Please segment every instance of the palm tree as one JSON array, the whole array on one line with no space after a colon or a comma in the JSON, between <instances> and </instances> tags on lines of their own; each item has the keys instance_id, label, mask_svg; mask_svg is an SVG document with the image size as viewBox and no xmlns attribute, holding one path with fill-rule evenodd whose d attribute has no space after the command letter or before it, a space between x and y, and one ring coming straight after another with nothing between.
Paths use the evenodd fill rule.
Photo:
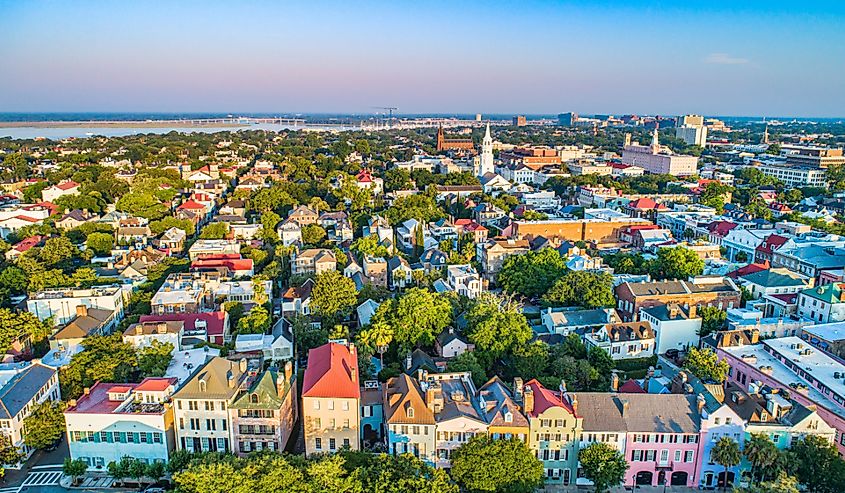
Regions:
<instances>
[{"instance_id":1,"label":"palm tree","mask_svg":"<svg viewBox=\"0 0 845 493\"><path fill-rule=\"evenodd\" d=\"M728 487L728 469L739 464L741 457L741 453L737 442L730 438L722 436L711 451L710 457L711 461L724 467L724 474L723 491Z\"/></svg>"},{"instance_id":2,"label":"palm tree","mask_svg":"<svg viewBox=\"0 0 845 493\"><path fill-rule=\"evenodd\" d=\"M761 479L766 476L773 477L776 472L770 469L779 464L781 453L769 437L761 433L753 433L745 443L744 451L744 455L751 465L751 482L753 482L758 472Z\"/></svg>"},{"instance_id":3,"label":"palm tree","mask_svg":"<svg viewBox=\"0 0 845 493\"><path fill-rule=\"evenodd\" d=\"M383 355L386 351L393 340L394 334L393 328L387 323L381 320L375 322L367 329L360 333L361 340L367 345L373 348L379 353L381 365L383 369Z\"/></svg>"}]
</instances>

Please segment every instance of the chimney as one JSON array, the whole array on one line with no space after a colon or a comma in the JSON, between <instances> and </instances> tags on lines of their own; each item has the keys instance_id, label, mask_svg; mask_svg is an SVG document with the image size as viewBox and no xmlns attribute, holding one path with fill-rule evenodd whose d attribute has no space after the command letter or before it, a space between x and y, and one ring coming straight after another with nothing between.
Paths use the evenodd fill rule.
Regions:
<instances>
[{"instance_id":1,"label":"chimney","mask_svg":"<svg viewBox=\"0 0 845 493\"><path fill-rule=\"evenodd\" d=\"M227 379L228 386L231 388L235 388L235 381L234 376L232 370L228 370L226 375Z\"/></svg>"},{"instance_id":2,"label":"chimney","mask_svg":"<svg viewBox=\"0 0 845 493\"><path fill-rule=\"evenodd\" d=\"M284 374L285 382L290 382L292 377L292 375L293 365L291 361L287 361L284 366Z\"/></svg>"},{"instance_id":3,"label":"chimney","mask_svg":"<svg viewBox=\"0 0 845 493\"><path fill-rule=\"evenodd\" d=\"M285 381L285 375L277 373L276 380L276 390L278 396L283 396L285 392L287 379Z\"/></svg>"},{"instance_id":4,"label":"chimney","mask_svg":"<svg viewBox=\"0 0 845 493\"><path fill-rule=\"evenodd\" d=\"M679 313L679 308L677 304L672 303L668 306L669 310L669 317L670 319L674 319L678 317Z\"/></svg>"},{"instance_id":5,"label":"chimney","mask_svg":"<svg viewBox=\"0 0 845 493\"><path fill-rule=\"evenodd\" d=\"M565 381L566 380L562 378L560 383L559 386L559 391L561 395L561 400L566 395L567 389Z\"/></svg>"},{"instance_id":6,"label":"chimney","mask_svg":"<svg viewBox=\"0 0 845 493\"><path fill-rule=\"evenodd\" d=\"M241 373L245 373L247 370L247 362L246 358L241 358L239 362L239 369Z\"/></svg>"},{"instance_id":7,"label":"chimney","mask_svg":"<svg viewBox=\"0 0 845 493\"><path fill-rule=\"evenodd\" d=\"M78 317L84 317L88 315L88 307L84 305L80 305L76 306L76 313Z\"/></svg>"},{"instance_id":8,"label":"chimney","mask_svg":"<svg viewBox=\"0 0 845 493\"><path fill-rule=\"evenodd\" d=\"M618 392L619 386L619 377L617 372L613 371L611 375L611 379L610 390L612 392Z\"/></svg>"},{"instance_id":9,"label":"chimney","mask_svg":"<svg viewBox=\"0 0 845 493\"><path fill-rule=\"evenodd\" d=\"M574 393L571 397L571 404L573 411L573 415L577 417L578 411L578 402L577 397Z\"/></svg>"},{"instance_id":10,"label":"chimney","mask_svg":"<svg viewBox=\"0 0 845 493\"><path fill-rule=\"evenodd\" d=\"M406 370L410 370L412 366L412 355L409 351L405 359L405 368Z\"/></svg>"},{"instance_id":11,"label":"chimney","mask_svg":"<svg viewBox=\"0 0 845 493\"><path fill-rule=\"evenodd\" d=\"M69 408L73 408L76 407L77 403L77 400L75 399L70 399L68 402L68 406Z\"/></svg>"},{"instance_id":12,"label":"chimney","mask_svg":"<svg viewBox=\"0 0 845 493\"><path fill-rule=\"evenodd\" d=\"M622 416L625 417L629 409L630 405L628 400L626 399L621 399L620 402L621 404L621 408Z\"/></svg>"},{"instance_id":13,"label":"chimney","mask_svg":"<svg viewBox=\"0 0 845 493\"><path fill-rule=\"evenodd\" d=\"M419 382L421 382L425 380L425 371L423 368L419 368L417 371L417 378Z\"/></svg>"},{"instance_id":14,"label":"chimney","mask_svg":"<svg viewBox=\"0 0 845 493\"><path fill-rule=\"evenodd\" d=\"M524 390L524 385L522 377L514 377L514 395L517 401L522 401L523 394Z\"/></svg>"},{"instance_id":15,"label":"chimney","mask_svg":"<svg viewBox=\"0 0 845 493\"><path fill-rule=\"evenodd\" d=\"M703 394L699 393L697 396L696 402L697 406L698 413L701 414L704 408L705 404L705 398Z\"/></svg>"},{"instance_id":16,"label":"chimney","mask_svg":"<svg viewBox=\"0 0 845 493\"><path fill-rule=\"evenodd\" d=\"M697 312L697 305L693 304L691 304L689 308L688 314L688 318L691 319L696 318Z\"/></svg>"},{"instance_id":17,"label":"chimney","mask_svg":"<svg viewBox=\"0 0 845 493\"><path fill-rule=\"evenodd\" d=\"M83 393L85 394L83 395L90 395L90 388L88 387L84 387Z\"/></svg>"},{"instance_id":18,"label":"chimney","mask_svg":"<svg viewBox=\"0 0 845 493\"><path fill-rule=\"evenodd\" d=\"M353 382L357 382L357 378L356 380L357 374L357 369L355 368L351 368L350 375L351 379Z\"/></svg>"},{"instance_id":19,"label":"chimney","mask_svg":"<svg viewBox=\"0 0 845 493\"><path fill-rule=\"evenodd\" d=\"M144 331L143 329L143 325L141 324L137 324L135 327L135 334L138 335L142 335Z\"/></svg>"},{"instance_id":20,"label":"chimney","mask_svg":"<svg viewBox=\"0 0 845 493\"><path fill-rule=\"evenodd\" d=\"M156 327L158 335L159 334L166 334L167 332L167 323L165 322L159 322Z\"/></svg>"},{"instance_id":21,"label":"chimney","mask_svg":"<svg viewBox=\"0 0 845 493\"><path fill-rule=\"evenodd\" d=\"M533 413L534 407L534 402L533 391L531 387L525 387L523 397L523 411L527 414Z\"/></svg>"}]
</instances>

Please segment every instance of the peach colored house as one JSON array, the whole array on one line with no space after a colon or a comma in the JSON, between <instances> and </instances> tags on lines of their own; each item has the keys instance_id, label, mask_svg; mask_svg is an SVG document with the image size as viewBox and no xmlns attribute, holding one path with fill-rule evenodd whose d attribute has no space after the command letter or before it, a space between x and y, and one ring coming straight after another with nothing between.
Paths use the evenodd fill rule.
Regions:
<instances>
[{"instance_id":1,"label":"peach colored house","mask_svg":"<svg viewBox=\"0 0 845 493\"><path fill-rule=\"evenodd\" d=\"M354 450L360 450L360 398L361 398L356 349L354 345L331 342L309 351L308 364L303 377L302 404L306 456L318 453L338 451L343 448Z\"/></svg>"}]
</instances>

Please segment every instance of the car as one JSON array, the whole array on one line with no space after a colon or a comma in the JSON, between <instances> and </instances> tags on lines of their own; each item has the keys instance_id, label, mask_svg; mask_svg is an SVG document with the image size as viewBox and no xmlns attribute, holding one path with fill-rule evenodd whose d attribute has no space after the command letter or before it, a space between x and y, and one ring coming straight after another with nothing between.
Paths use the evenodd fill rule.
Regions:
<instances>
[{"instance_id":1,"label":"car","mask_svg":"<svg viewBox=\"0 0 845 493\"><path fill-rule=\"evenodd\" d=\"M166 490L164 488L156 487L149 487L144 490L143 489L143 493L165 493Z\"/></svg>"}]
</instances>

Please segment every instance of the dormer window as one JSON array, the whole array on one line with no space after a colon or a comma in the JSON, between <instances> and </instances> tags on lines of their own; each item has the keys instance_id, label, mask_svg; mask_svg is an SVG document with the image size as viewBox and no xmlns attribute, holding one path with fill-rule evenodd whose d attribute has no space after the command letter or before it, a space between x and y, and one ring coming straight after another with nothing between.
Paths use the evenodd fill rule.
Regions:
<instances>
[{"instance_id":1,"label":"dormer window","mask_svg":"<svg viewBox=\"0 0 845 493\"><path fill-rule=\"evenodd\" d=\"M207 391L207 387L206 382L204 379L200 379L199 382L199 388L200 392L205 392Z\"/></svg>"},{"instance_id":2,"label":"dormer window","mask_svg":"<svg viewBox=\"0 0 845 493\"><path fill-rule=\"evenodd\" d=\"M508 423L511 423L513 420L513 414L509 411L504 414L504 421Z\"/></svg>"},{"instance_id":3,"label":"dormer window","mask_svg":"<svg viewBox=\"0 0 845 493\"><path fill-rule=\"evenodd\" d=\"M250 395L250 402L256 404L259 402L259 398L258 394L254 393Z\"/></svg>"},{"instance_id":4,"label":"dormer window","mask_svg":"<svg viewBox=\"0 0 845 493\"><path fill-rule=\"evenodd\" d=\"M414 410L412 407L408 407L406 410L406 417L409 418L414 418Z\"/></svg>"}]
</instances>

